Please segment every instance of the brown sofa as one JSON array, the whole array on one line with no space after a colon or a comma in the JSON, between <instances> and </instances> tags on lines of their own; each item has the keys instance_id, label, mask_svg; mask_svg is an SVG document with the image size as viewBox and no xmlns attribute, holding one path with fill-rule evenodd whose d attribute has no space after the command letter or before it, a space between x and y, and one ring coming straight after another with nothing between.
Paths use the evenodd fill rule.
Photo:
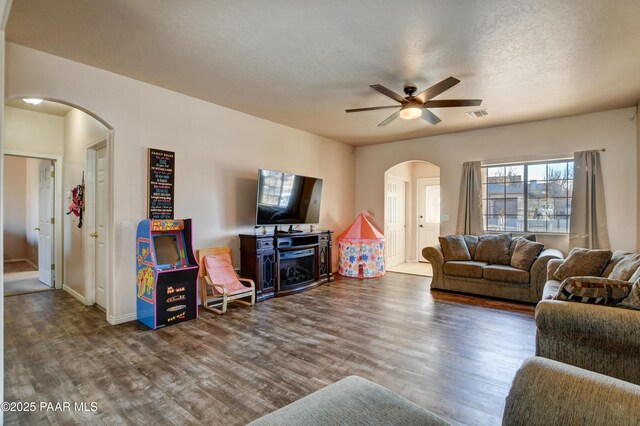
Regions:
<instances>
[{"instance_id":1,"label":"brown sofa","mask_svg":"<svg viewBox=\"0 0 640 426\"><path fill-rule=\"evenodd\" d=\"M446 290L526 302L535 303L541 300L546 279L547 262L552 259L562 259L563 255L559 250L551 249L543 249L527 269L522 269L511 265L515 246L521 238L512 238L508 233L500 236L509 241L507 253L501 253L501 259L491 263L491 255L487 258L486 251L482 253L480 242L497 236L493 235L479 236L462 236L467 245L470 260L447 260L442 246L444 242L441 237L441 244L423 249L422 254L431 264L434 271L430 289ZM456 238L459 236L450 236L445 238Z\"/></svg>"},{"instance_id":2,"label":"brown sofa","mask_svg":"<svg viewBox=\"0 0 640 426\"><path fill-rule=\"evenodd\" d=\"M548 264L548 280L544 289L544 297L536 308L536 355L552 359L640 385L640 319L640 310L630 309L625 299L619 306L608 306L560 300L546 300L557 294L562 283L553 276L564 261L552 259ZM616 251L599 276L603 278L612 279L614 266L626 259L632 259L638 254ZM634 282L638 276L635 272L627 281Z\"/></svg>"}]
</instances>

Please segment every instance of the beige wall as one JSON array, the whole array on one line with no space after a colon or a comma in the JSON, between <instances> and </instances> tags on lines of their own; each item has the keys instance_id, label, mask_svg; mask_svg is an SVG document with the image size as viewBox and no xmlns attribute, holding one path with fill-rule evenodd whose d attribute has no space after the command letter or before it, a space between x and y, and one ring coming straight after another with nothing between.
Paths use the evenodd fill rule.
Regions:
<instances>
[{"instance_id":1,"label":"beige wall","mask_svg":"<svg viewBox=\"0 0 640 426\"><path fill-rule=\"evenodd\" d=\"M25 157L5 156L4 161L4 181L8 183L4 188L4 260L27 259L26 213L26 189L27 191L26 179L27 163Z\"/></svg>"},{"instance_id":2,"label":"beige wall","mask_svg":"<svg viewBox=\"0 0 640 426\"><path fill-rule=\"evenodd\" d=\"M63 117L10 107L5 107L4 148L5 151L17 151L23 153L28 153L56 155L62 155L63 151Z\"/></svg>"},{"instance_id":3,"label":"beige wall","mask_svg":"<svg viewBox=\"0 0 640 426\"><path fill-rule=\"evenodd\" d=\"M637 183L638 192L637 201L637 210L638 214L637 231L637 243L636 250L640 253L640 169L639 171L640 165L640 117L638 117L638 113L640 110L640 101L636 107L635 119L636 123L637 151L637 165L636 163Z\"/></svg>"},{"instance_id":4,"label":"beige wall","mask_svg":"<svg viewBox=\"0 0 640 426\"><path fill-rule=\"evenodd\" d=\"M176 151L176 178L175 217L193 217L195 247L232 245L236 262L239 256L237 233L253 232L258 167L275 169L324 178L320 226L340 232L350 224L354 217L353 190L354 186L353 155L350 146L235 111L108 72L9 43L7 47L6 86L8 96L19 97L26 94L64 100L97 114L114 129L113 171L114 198L113 213L114 221L112 255L114 259L113 286L107 309L112 323L135 319L135 232L138 221L146 216L146 151L148 147Z\"/></svg>"},{"instance_id":5,"label":"beige wall","mask_svg":"<svg viewBox=\"0 0 640 426\"><path fill-rule=\"evenodd\" d=\"M87 148L106 138L109 130L95 119L84 112L73 108L64 118L63 135L64 151L63 162L64 168L62 188L65 194L63 209L66 213L68 205L73 201L69 197L72 189L81 183L83 171L87 171ZM63 247L64 255L63 284L84 297L86 279L85 275L86 261L84 254L87 233L95 231L86 227L87 219L84 220L85 226L78 229L79 218L73 214L69 215L65 214L63 226Z\"/></svg>"},{"instance_id":6,"label":"beige wall","mask_svg":"<svg viewBox=\"0 0 640 426\"><path fill-rule=\"evenodd\" d=\"M591 149L607 148L606 152L602 153L602 162L605 184L609 231L612 247L616 249L635 250L638 224L637 213L638 209L637 152L636 122L632 119L635 107L517 125L513 125L356 148L356 211L363 209L371 211L379 222L383 222L383 190L384 172L393 165L410 160L421 160L428 161L440 167L441 201L441 214L449 216L449 221L441 223L441 234L454 234L462 161L489 160L515 158L526 156L559 154ZM543 238L545 245L566 251L568 243L566 236Z\"/></svg>"}]
</instances>

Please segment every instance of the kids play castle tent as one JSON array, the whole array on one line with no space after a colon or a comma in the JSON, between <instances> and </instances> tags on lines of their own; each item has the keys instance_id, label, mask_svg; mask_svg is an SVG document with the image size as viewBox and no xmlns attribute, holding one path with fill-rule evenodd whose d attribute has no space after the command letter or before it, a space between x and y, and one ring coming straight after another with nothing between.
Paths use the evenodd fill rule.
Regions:
<instances>
[{"instance_id":1,"label":"kids play castle tent","mask_svg":"<svg viewBox=\"0 0 640 426\"><path fill-rule=\"evenodd\" d=\"M384 245L384 236L367 220L368 212L362 211L348 229L338 236L339 266L338 273L343 276L359 278L371 278L380 277L385 274Z\"/></svg>"}]
</instances>

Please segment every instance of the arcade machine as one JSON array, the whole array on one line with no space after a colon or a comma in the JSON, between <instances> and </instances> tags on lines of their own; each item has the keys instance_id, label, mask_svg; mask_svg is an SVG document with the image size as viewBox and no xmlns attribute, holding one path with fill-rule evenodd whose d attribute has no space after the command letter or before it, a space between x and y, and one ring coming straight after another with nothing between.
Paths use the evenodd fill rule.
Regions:
<instances>
[{"instance_id":1,"label":"arcade machine","mask_svg":"<svg viewBox=\"0 0 640 426\"><path fill-rule=\"evenodd\" d=\"M144 219L137 226L137 319L152 329L158 328L197 318L197 279L199 267L192 250L191 219L177 220L156 220Z\"/></svg>"}]
</instances>

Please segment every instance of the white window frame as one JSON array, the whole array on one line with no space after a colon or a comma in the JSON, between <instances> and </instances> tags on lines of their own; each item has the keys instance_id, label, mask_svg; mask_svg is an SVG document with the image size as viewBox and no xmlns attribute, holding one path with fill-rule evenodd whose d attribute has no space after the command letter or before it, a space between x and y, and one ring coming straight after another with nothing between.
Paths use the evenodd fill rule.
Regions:
<instances>
[{"instance_id":1,"label":"white window frame","mask_svg":"<svg viewBox=\"0 0 640 426\"><path fill-rule=\"evenodd\" d=\"M490 233L512 232L526 234L530 233L552 235L568 235L570 226L571 190L573 183L573 158L566 157L532 161L487 162L482 164L482 201L483 227L485 232ZM499 167L522 167L523 171L522 180L513 183L522 183L523 190L521 195L524 201L522 219L517 215L507 215L507 185L505 181L505 197L505 207L502 211L502 216L488 212L490 198L487 185L494 184L500 185L500 182L490 183L487 169ZM530 194L530 182L544 183L546 196L547 210L541 213L541 217L547 214L547 220L542 220L529 217L529 203L535 200ZM545 171L545 178L538 181L529 180L529 167L543 165L556 164L567 163L567 174L557 179L549 179L547 168ZM564 214L557 214L553 208L551 217L555 219L566 218L566 230L549 229L550 218L549 213L551 203L559 199L566 199L566 205ZM549 196L548 187L549 182L557 182L559 181L566 182L567 188L566 196ZM507 229L507 218L515 218L522 221L522 230ZM544 223L545 230L529 226L537 220L539 224ZM490 219L498 219L498 224L492 227L488 224ZM498 229L501 217L504 221L501 229Z\"/></svg>"}]
</instances>

